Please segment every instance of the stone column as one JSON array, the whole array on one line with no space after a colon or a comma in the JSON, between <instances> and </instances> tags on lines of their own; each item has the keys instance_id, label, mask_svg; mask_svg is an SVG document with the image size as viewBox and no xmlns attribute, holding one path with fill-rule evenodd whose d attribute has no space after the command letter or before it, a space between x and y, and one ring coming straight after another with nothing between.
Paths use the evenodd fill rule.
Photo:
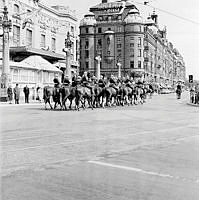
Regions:
<instances>
[{"instance_id":1,"label":"stone column","mask_svg":"<svg viewBox=\"0 0 199 200\"><path fill-rule=\"evenodd\" d=\"M121 78L121 68L122 64L119 62L117 63L118 69L118 78Z\"/></svg>"},{"instance_id":2,"label":"stone column","mask_svg":"<svg viewBox=\"0 0 199 200\"><path fill-rule=\"evenodd\" d=\"M100 78L100 73L101 75L100 68L101 58L102 57L98 56L94 59L97 61L96 72L96 77L98 81Z\"/></svg>"},{"instance_id":3,"label":"stone column","mask_svg":"<svg viewBox=\"0 0 199 200\"><path fill-rule=\"evenodd\" d=\"M66 68L64 72L64 76L69 78L70 82L72 80L71 73L71 62L70 58L71 56L70 49L66 48L65 49L64 51L66 52Z\"/></svg>"}]
</instances>

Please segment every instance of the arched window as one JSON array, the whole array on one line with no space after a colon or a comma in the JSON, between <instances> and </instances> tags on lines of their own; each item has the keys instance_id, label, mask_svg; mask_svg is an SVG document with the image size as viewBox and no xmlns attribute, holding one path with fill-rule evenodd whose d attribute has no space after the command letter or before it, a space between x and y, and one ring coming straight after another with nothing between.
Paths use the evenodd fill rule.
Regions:
<instances>
[{"instance_id":1,"label":"arched window","mask_svg":"<svg viewBox=\"0 0 199 200\"><path fill-rule=\"evenodd\" d=\"M14 12L15 14L19 14L19 6L16 4L14 4Z\"/></svg>"}]
</instances>

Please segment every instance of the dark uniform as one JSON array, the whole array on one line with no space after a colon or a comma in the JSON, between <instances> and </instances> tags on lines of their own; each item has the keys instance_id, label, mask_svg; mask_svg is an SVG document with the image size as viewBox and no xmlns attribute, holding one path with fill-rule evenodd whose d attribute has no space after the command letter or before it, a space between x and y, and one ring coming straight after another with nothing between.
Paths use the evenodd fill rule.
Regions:
<instances>
[{"instance_id":1,"label":"dark uniform","mask_svg":"<svg viewBox=\"0 0 199 200\"><path fill-rule=\"evenodd\" d=\"M59 78L55 78L53 79L54 85L55 88L59 88L60 84L59 80L57 79Z\"/></svg>"},{"instance_id":2,"label":"dark uniform","mask_svg":"<svg viewBox=\"0 0 199 200\"><path fill-rule=\"evenodd\" d=\"M105 80L101 79L99 79L98 83L99 87L103 87L101 88L105 87L106 83Z\"/></svg>"},{"instance_id":3,"label":"dark uniform","mask_svg":"<svg viewBox=\"0 0 199 200\"><path fill-rule=\"evenodd\" d=\"M64 78L63 83L65 86L69 86L70 84L70 82L69 78L65 77L67 78Z\"/></svg>"}]
</instances>

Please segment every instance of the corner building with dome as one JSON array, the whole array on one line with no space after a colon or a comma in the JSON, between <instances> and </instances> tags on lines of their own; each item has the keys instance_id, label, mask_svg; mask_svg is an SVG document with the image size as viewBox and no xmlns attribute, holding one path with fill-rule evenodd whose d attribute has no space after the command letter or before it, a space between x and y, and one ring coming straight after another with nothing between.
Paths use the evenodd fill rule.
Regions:
<instances>
[{"instance_id":1,"label":"corner building with dome","mask_svg":"<svg viewBox=\"0 0 199 200\"><path fill-rule=\"evenodd\" d=\"M118 76L118 66L121 65L121 72L122 76L129 75L135 78L141 78L141 79L149 82L154 81L164 85L172 85L179 81L184 82L185 80L185 64L182 57L176 48L166 39L167 32L166 28L160 31L158 24L158 16L155 12L145 20L144 20L139 11L132 1L127 1L123 0L112 2L107 1L109 0L104 0L99 4L90 8L90 12L84 16L80 23L80 73L87 71L96 74L97 63L95 58L100 55L101 61L100 65L101 73L107 76L114 75Z\"/></svg>"}]
</instances>

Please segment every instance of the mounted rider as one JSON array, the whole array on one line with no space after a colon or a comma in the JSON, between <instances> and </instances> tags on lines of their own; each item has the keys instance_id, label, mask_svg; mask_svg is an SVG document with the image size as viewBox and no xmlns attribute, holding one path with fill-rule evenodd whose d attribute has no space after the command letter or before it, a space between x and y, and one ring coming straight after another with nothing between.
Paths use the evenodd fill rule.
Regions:
<instances>
[{"instance_id":1,"label":"mounted rider","mask_svg":"<svg viewBox=\"0 0 199 200\"><path fill-rule=\"evenodd\" d=\"M70 85L70 81L69 76L66 76L63 81L63 85L65 86L69 86Z\"/></svg>"},{"instance_id":2,"label":"mounted rider","mask_svg":"<svg viewBox=\"0 0 199 200\"><path fill-rule=\"evenodd\" d=\"M99 87L104 88L106 84L105 79L104 81L104 76L102 75L100 75L100 78L98 82Z\"/></svg>"},{"instance_id":3,"label":"mounted rider","mask_svg":"<svg viewBox=\"0 0 199 200\"><path fill-rule=\"evenodd\" d=\"M81 79L81 82L84 87L86 87L91 90L91 94L93 94L93 87L91 87L91 85L92 81L90 76L89 73L85 72L84 73Z\"/></svg>"},{"instance_id":4,"label":"mounted rider","mask_svg":"<svg viewBox=\"0 0 199 200\"><path fill-rule=\"evenodd\" d=\"M110 87L114 88L116 91L117 93L118 91L118 87L116 86L116 82L117 82L114 76L112 74L109 80L110 86Z\"/></svg>"},{"instance_id":5,"label":"mounted rider","mask_svg":"<svg viewBox=\"0 0 199 200\"><path fill-rule=\"evenodd\" d=\"M55 88L59 88L60 87L60 83L58 77L56 77L53 79L54 85Z\"/></svg>"}]
</instances>

